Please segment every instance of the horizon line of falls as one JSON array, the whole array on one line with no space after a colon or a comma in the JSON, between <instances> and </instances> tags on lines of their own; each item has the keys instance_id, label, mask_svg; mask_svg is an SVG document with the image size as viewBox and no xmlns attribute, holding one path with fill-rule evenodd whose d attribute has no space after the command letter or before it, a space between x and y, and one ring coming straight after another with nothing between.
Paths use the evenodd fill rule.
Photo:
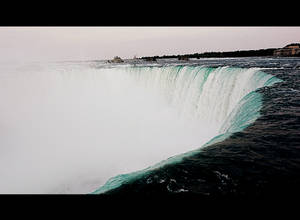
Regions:
<instances>
[{"instance_id":1,"label":"horizon line of falls","mask_svg":"<svg viewBox=\"0 0 300 220\"><path fill-rule=\"evenodd\" d=\"M2 133L0 155L0 193L102 193L166 163L178 162L181 158L198 150L216 141L222 140L234 132L241 131L257 119L262 104L261 95L254 90L282 81L255 68L248 69L225 67L214 68L198 66L133 67L95 68L94 67L61 65L23 68L16 69L8 74L1 74L0 89L0 128Z\"/></svg>"}]
</instances>

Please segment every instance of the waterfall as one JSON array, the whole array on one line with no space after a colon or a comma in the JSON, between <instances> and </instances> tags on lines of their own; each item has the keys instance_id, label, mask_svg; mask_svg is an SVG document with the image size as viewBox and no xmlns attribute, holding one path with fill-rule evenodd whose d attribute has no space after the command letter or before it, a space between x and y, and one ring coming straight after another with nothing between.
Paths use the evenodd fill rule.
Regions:
<instances>
[{"instance_id":1,"label":"waterfall","mask_svg":"<svg viewBox=\"0 0 300 220\"><path fill-rule=\"evenodd\" d=\"M117 187L132 180L136 179L145 174L166 164L174 163L178 163L185 157L193 154L199 152L202 148L225 139L235 132L241 131L254 122L260 115L260 110L262 106L262 99L261 94L254 92L259 88L270 85L282 81L275 77L265 73L255 68L246 69L240 68L225 67L213 68L201 66L171 66L167 67L152 67L128 68L126 71L130 73L136 81L144 87L150 88L154 92L159 93L167 99L169 104L178 110L178 114L183 115L197 121L207 128L212 127L215 129L215 135L205 144L199 146L193 150L176 155L144 169L134 172L116 176L107 181L105 185L92 193L101 193Z\"/></svg>"},{"instance_id":2,"label":"waterfall","mask_svg":"<svg viewBox=\"0 0 300 220\"><path fill-rule=\"evenodd\" d=\"M178 162L185 156L193 153L210 144L223 139L232 133L243 129L255 121L259 116L259 111L262 105L261 95L254 91L258 88L271 85L280 80L255 68L248 69L227 67L214 68L203 66L119 66L95 68L83 63L48 63L48 64L6 67L0 67L0 127L1 131L0 146L0 193L83 193L92 192L99 193L116 187L164 164Z\"/></svg>"}]
</instances>

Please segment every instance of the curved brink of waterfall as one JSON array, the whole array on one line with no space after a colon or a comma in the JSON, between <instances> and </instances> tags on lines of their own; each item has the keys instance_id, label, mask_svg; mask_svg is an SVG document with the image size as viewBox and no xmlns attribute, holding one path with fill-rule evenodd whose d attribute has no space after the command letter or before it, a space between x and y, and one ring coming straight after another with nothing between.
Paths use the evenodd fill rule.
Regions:
<instances>
[{"instance_id":1,"label":"curved brink of waterfall","mask_svg":"<svg viewBox=\"0 0 300 220\"><path fill-rule=\"evenodd\" d=\"M262 106L262 99L261 94L256 92L257 89L283 81L273 76L265 73L256 68L247 69L227 67L212 68L203 66L167 66L163 67L128 67L124 68L126 73L142 86L151 88L155 92L160 91L167 100L171 106L175 106L181 114L200 119L201 123L214 124L218 129L218 134L205 144L194 150L171 157L145 169L130 173L119 175L111 178L101 187L91 193L98 194L103 193L135 180L150 172L167 164L172 164L179 163L183 158L197 153L205 147L224 140L236 132L242 131L260 117L260 110Z\"/></svg>"}]
</instances>

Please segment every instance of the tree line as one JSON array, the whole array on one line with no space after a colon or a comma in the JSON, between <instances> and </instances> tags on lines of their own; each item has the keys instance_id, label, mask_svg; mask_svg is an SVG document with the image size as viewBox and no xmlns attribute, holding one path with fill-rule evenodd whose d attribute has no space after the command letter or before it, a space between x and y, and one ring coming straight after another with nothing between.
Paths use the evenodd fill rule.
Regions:
<instances>
[{"instance_id":1,"label":"tree line","mask_svg":"<svg viewBox=\"0 0 300 220\"><path fill-rule=\"evenodd\" d=\"M200 58L212 58L231 57L242 57L261 56L273 56L274 51L279 48L269 48L269 49L249 50L244 50L225 52L212 52L196 53L192 54L176 55L171 55L155 56L151 56L141 57L141 59L149 60L164 59L173 58L177 58L177 59L181 57L195 58L199 59Z\"/></svg>"}]
</instances>

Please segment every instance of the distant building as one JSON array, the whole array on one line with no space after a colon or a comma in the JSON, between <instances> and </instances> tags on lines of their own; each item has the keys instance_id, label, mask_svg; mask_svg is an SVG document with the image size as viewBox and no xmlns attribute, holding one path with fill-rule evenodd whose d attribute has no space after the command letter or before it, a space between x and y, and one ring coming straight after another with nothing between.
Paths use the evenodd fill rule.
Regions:
<instances>
[{"instance_id":1,"label":"distant building","mask_svg":"<svg viewBox=\"0 0 300 220\"><path fill-rule=\"evenodd\" d=\"M124 62L120 57L116 56L115 56L113 60L110 60L107 62L112 63L120 63Z\"/></svg>"},{"instance_id":2,"label":"distant building","mask_svg":"<svg viewBox=\"0 0 300 220\"><path fill-rule=\"evenodd\" d=\"M139 61L139 58L135 55L132 60L132 61L136 62Z\"/></svg>"},{"instance_id":3,"label":"distant building","mask_svg":"<svg viewBox=\"0 0 300 220\"><path fill-rule=\"evenodd\" d=\"M300 44L298 43L293 43L295 44L290 44L286 46L283 48L275 50L273 54L275 56L300 56Z\"/></svg>"},{"instance_id":4,"label":"distant building","mask_svg":"<svg viewBox=\"0 0 300 220\"><path fill-rule=\"evenodd\" d=\"M134 64L135 64L139 63L139 59L135 54L134 57L129 61Z\"/></svg>"}]
</instances>

